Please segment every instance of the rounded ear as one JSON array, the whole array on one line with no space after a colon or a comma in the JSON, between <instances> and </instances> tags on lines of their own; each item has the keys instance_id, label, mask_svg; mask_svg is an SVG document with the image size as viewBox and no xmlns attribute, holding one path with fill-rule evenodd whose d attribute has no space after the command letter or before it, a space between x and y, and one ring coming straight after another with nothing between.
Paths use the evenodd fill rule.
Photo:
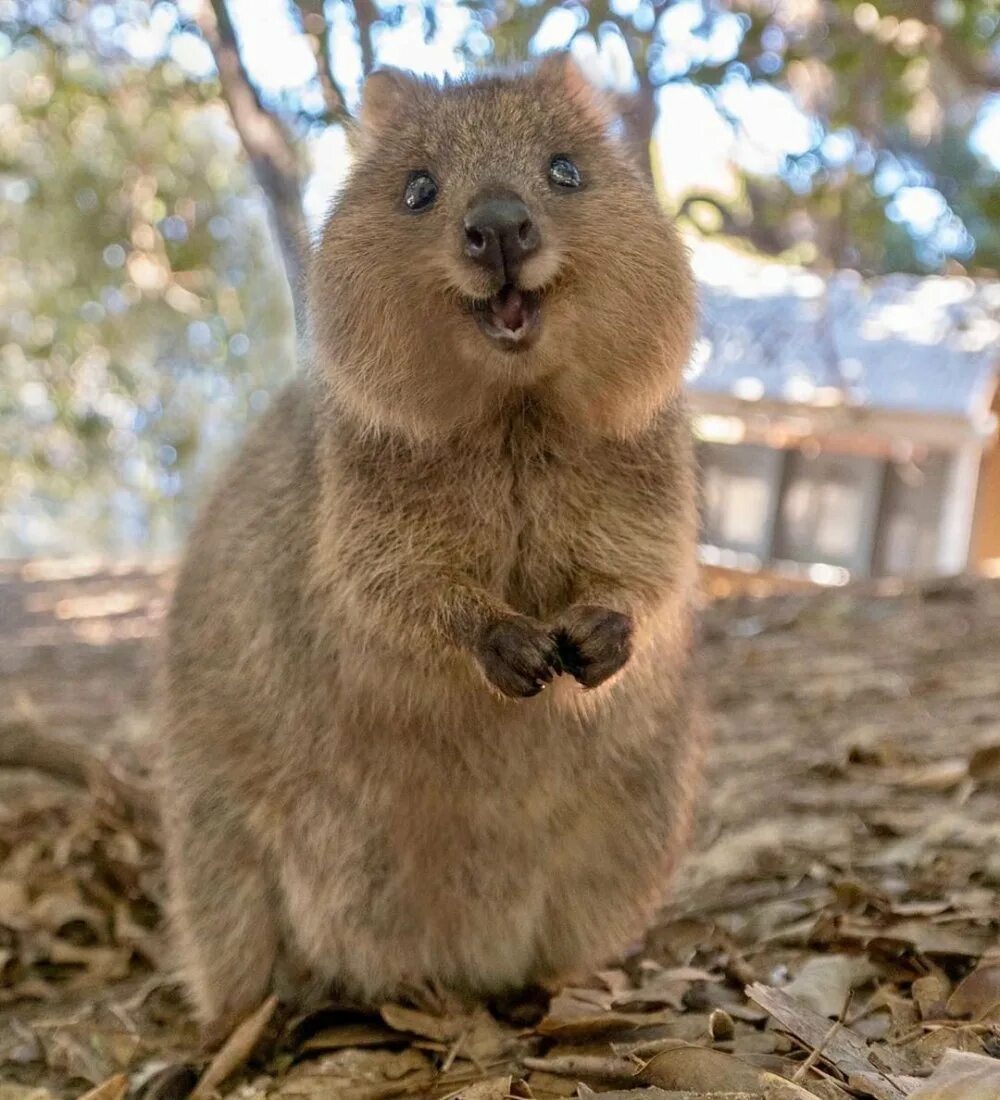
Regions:
<instances>
[{"instance_id":1,"label":"rounded ear","mask_svg":"<svg viewBox=\"0 0 1000 1100\"><path fill-rule=\"evenodd\" d=\"M409 102L422 83L415 75L393 67L385 67L373 71L366 79L363 88L359 115L361 124L366 129L381 130L398 118L404 105Z\"/></svg>"},{"instance_id":2,"label":"rounded ear","mask_svg":"<svg viewBox=\"0 0 1000 1100\"><path fill-rule=\"evenodd\" d=\"M607 129L614 125L616 114L608 98L589 81L567 50L560 50L543 55L537 70L542 81L552 87L603 129Z\"/></svg>"}]
</instances>

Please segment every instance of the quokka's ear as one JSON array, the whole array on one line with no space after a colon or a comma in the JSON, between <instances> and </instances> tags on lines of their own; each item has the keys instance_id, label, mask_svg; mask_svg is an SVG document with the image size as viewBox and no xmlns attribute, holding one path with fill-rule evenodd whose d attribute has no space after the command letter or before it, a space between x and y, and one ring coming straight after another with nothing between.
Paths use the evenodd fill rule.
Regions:
<instances>
[{"instance_id":1,"label":"quokka's ear","mask_svg":"<svg viewBox=\"0 0 1000 1100\"><path fill-rule=\"evenodd\" d=\"M617 115L609 98L593 85L567 51L554 51L543 56L537 70L540 79L561 94L602 129L608 129L614 125Z\"/></svg>"},{"instance_id":2,"label":"quokka's ear","mask_svg":"<svg viewBox=\"0 0 1000 1100\"><path fill-rule=\"evenodd\" d=\"M367 78L363 86L359 116L362 128L374 132L383 130L394 123L422 86L423 82L414 74L392 67L383 67L372 72Z\"/></svg>"}]
</instances>

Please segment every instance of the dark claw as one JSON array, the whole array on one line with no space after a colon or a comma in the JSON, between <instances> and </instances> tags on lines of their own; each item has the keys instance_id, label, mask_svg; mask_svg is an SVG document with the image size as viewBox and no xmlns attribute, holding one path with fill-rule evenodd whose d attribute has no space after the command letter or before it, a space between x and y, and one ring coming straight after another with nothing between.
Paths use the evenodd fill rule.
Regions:
<instances>
[{"instance_id":1,"label":"dark claw","mask_svg":"<svg viewBox=\"0 0 1000 1100\"><path fill-rule=\"evenodd\" d=\"M631 654L631 643L634 626L630 616L605 608L585 605L570 609L559 624L556 634L559 644L559 658L562 668L587 688L597 687L625 666Z\"/></svg>"},{"instance_id":2,"label":"dark claw","mask_svg":"<svg viewBox=\"0 0 1000 1100\"><path fill-rule=\"evenodd\" d=\"M496 621L485 630L476 650L476 655L488 680L505 695L512 698L529 698L540 693L559 669L557 643L544 626L528 617Z\"/></svg>"}]
</instances>

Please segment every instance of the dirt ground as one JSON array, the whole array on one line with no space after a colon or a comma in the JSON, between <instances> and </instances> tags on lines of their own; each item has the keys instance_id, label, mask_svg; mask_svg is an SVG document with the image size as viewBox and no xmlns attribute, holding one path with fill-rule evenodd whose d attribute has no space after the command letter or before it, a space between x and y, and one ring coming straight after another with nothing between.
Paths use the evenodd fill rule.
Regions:
<instances>
[{"instance_id":1,"label":"dirt ground","mask_svg":"<svg viewBox=\"0 0 1000 1100\"><path fill-rule=\"evenodd\" d=\"M294 1020L268 1003L213 1058L201 1053L170 969L159 921L161 890L156 826L141 769L151 750L149 709L157 636L169 590L168 570L39 565L0 569L0 759L42 763L61 780L20 768L0 768L0 1100L45 1100L91 1094L92 1100L222 1095L357 1100L412 1096L474 1100L589 1095L695 1098L875 1097L879 1100L999 1100L1000 1084L1000 582L957 581L891 591L871 587L708 602L702 616L704 667L715 714L716 737L697 841L668 907L640 950L546 1005L531 1000L460 1014L389 1004L365 1017L335 1009Z\"/></svg>"}]
</instances>

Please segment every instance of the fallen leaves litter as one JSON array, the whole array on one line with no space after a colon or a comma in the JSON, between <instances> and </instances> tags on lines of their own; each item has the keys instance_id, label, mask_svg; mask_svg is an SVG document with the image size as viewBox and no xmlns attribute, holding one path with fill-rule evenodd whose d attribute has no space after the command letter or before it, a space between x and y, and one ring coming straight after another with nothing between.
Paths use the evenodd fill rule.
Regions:
<instances>
[{"instance_id":1,"label":"fallen leaves litter","mask_svg":"<svg viewBox=\"0 0 1000 1100\"><path fill-rule=\"evenodd\" d=\"M854 1031L844 1026L831 1027L829 1021L782 990L771 988L758 983L747 988L748 995L769 1012L777 1024L801 1041L807 1049L818 1052L819 1058L841 1073L849 1082L853 1080L877 1090L872 1094L891 1100L901 1100L907 1093L891 1075L904 1075L910 1067L896 1050L883 1044L868 1043Z\"/></svg>"},{"instance_id":2,"label":"fallen leaves litter","mask_svg":"<svg viewBox=\"0 0 1000 1100\"><path fill-rule=\"evenodd\" d=\"M294 1100L553 1100L562 1096L657 1100L998 1100L1000 1060L1000 585L982 582L952 594L913 588L889 597L853 590L713 604L703 614L706 674L716 715L716 748L696 848L666 909L641 947L547 1003L429 1011L426 1004L386 1004L367 1014L331 1009L282 1025L271 1001L233 1033L212 1060L202 1056L187 1009L170 977L163 933L160 857L155 837L113 788L78 789L0 771L0 1100L187 1100L189 1096ZM95 712L108 715L146 694L145 662L110 644L102 674L97 646L85 653ZM0 706L26 683L52 685L51 672L34 671L29 647L14 660L0 652Z\"/></svg>"}]
</instances>

